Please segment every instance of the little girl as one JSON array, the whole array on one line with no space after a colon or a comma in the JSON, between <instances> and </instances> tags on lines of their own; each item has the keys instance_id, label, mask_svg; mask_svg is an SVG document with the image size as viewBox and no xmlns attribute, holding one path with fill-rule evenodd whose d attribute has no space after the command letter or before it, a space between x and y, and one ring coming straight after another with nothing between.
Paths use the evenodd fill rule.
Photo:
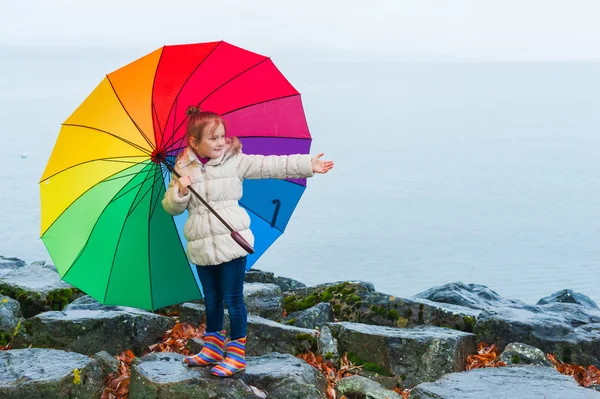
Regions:
<instances>
[{"instance_id":1,"label":"little girl","mask_svg":"<svg viewBox=\"0 0 600 399\"><path fill-rule=\"evenodd\" d=\"M242 179L276 178L280 179L312 177L316 173L326 173L334 166L333 162L320 160L322 153L312 159L309 155L270 156L242 154L240 141L235 137L226 140L226 131L223 119L217 113L202 111L193 106L186 111L189 118L186 134L189 145L179 156L174 167L181 177L177 179L173 176L162 202L163 208L171 215L181 214L187 208L189 216L184 227L184 235L188 242L186 250L188 258L196 267L204 293L206 312L206 331L202 352L184 359L188 365L197 366L216 364L212 369L212 374L221 377L228 377L246 368L245 353L247 317L243 294L243 288L247 253L230 235L230 231L188 190L189 185L236 231L251 245L255 242L250 227L250 217L238 203L242 196ZM225 347L224 314L224 304L228 307L231 329L231 339Z\"/></svg>"}]
</instances>

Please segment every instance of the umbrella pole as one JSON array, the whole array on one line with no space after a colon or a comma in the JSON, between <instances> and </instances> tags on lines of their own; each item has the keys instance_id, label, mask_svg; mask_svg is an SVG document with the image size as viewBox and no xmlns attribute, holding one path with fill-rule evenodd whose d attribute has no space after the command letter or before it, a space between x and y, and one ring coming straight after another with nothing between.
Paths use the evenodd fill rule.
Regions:
<instances>
[{"instance_id":1,"label":"umbrella pole","mask_svg":"<svg viewBox=\"0 0 600 399\"><path fill-rule=\"evenodd\" d=\"M236 231L209 205L207 201L202 198L190 185L188 188L192 194L196 196L209 211L220 221L221 221L226 228L231 232L231 236L244 250L250 254L254 254L254 250L250 244ZM163 160L163 163L171 173L172 173L178 178L182 178L169 163Z\"/></svg>"}]
</instances>

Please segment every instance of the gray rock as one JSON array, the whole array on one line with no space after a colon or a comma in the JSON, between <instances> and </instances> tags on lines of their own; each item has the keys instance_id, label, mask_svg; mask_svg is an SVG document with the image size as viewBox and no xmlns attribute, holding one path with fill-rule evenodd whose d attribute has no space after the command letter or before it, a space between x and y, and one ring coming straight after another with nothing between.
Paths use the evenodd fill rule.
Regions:
<instances>
[{"instance_id":1,"label":"gray rock","mask_svg":"<svg viewBox=\"0 0 600 399\"><path fill-rule=\"evenodd\" d=\"M22 315L19 302L9 297L0 294L0 346L5 346L12 338L15 328L22 317Z\"/></svg>"},{"instance_id":2,"label":"gray rock","mask_svg":"<svg viewBox=\"0 0 600 399\"><path fill-rule=\"evenodd\" d=\"M274 273L252 268L251 270L246 271L244 281L248 283L274 283L275 278Z\"/></svg>"},{"instance_id":3,"label":"gray rock","mask_svg":"<svg viewBox=\"0 0 600 399\"><path fill-rule=\"evenodd\" d=\"M7 258L0 255L0 278L1 278L18 268L25 266L25 262L19 259L15 258Z\"/></svg>"},{"instance_id":4,"label":"gray rock","mask_svg":"<svg viewBox=\"0 0 600 399\"><path fill-rule=\"evenodd\" d=\"M101 351L93 355L93 357L100 365L102 369L104 377L108 377L109 374L113 373L115 376L118 375L119 360L117 358L105 351Z\"/></svg>"},{"instance_id":5,"label":"gray rock","mask_svg":"<svg viewBox=\"0 0 600 399\"><path fill-rule=\"evenodd\" d=\"M308 309L292 313L287 316L284 321L287 324L305 328L310 328L312 329L324 326L326 324L334 321L334 317L331 304L327 303L320 303Z\"/></svg>"},{"instance_id":6,"label":"gray rock","mask_svg":"<svg viewBox=\"0 0 600 399\"><path fill-rule=\"evenodd\" d=\"M188 322L192 324L197 325L205 323L206 314L205 305L195 303L187 302L182 304L180 308L181 310L179 317L180 322ZM225 318L228 319L228 313L225 308Z\"/></svg>"},{"instance_id":7,"label":"gray rock","mask_svg":"<svg viewBox=\"0 0 600 399\"><path fill-rule=\"evenodd\" d=\"M479 310L483 310L501 306L522 307L525 303L504 298L486 286L477 284L467 284L460 282L454 282L447 284L431 288L416 295L415 298L427 299L434 302L457 305Z\"/></svg>"},{"instance_id":8,"label":"gray rock","mask_svg":"<svg viewBox=\"0 0 600 399\"><path fill-rule=\"evenodd\" d=\"M282 290L283 291L291 291L299 289L306 288L305 284L297 280L291 278L283 277L276 276L273 283L279 286Z\"/></svg>"},{"instance_id":9,"label":"gray rock","mask_svg":"<svg viewBox=\"0 0 600 399\"><path fill-rule=\"evenodd\" d=\"M318 335L317 342L318 352L324 359L329 360L335 363L339 361L340 357L337 339L334 338L331 329L327 326L323 326Z\"/></svg>"},{"instance_id":10,"label":"gray rock","mask_svg":"<svg viewBox=\"0 0 600 399\"><path fill-rule=\"evenodd\" d=\"M365 369L374 368L369 371L377 371L381 374L397 377L402 386L410 387L425 381L434 381L444 374L452 372L465 370L466 358L476 352L475 335L455 330L430 326L422 326L411 328L396 328L354 323L343 322L328 324L338 342L340 353L348 353L348 357L353 363L365 365Z\"/></svg>"},{"instance_id":11,"label":"gray rock","mask_svg":"<svg viewBox=\"0 0 600 399\"><path fill-rule=\"evenodd\" d=\"M358 397L366 399L402 399L401 396L392 390L386 389L376 382L361 376L356 375L349 377L343 378L335 387L337 395L345 395L349 398Z\"/></svg>"},{"instance_id":12,"label":"gray rock","mask_svg":"<svg viewBox=\"0 0 600 399\"><path fill-rule=\"evenodd\" d=\"M564 289L553 294L547 297L542 298L538 301L537 305L542 305L554 303L571 303L578 304L589 309L599 309L597 304L587 296L583 294L575 292L569 289Z\"/></svg>"},{"instance_id":13,"label":"gray rock","mask_svg":"<svg viewBox=\"0 0 600 399\"><path fill-rule=\"evenodd\" d=\"M13 344L14 349L32 345L36 347L48 347L77 352L90 355L104 350L114 355L118 354L125 350L130 349L138 356L147 350L148 346L154 344L166 331L174 326L175 321L171 318L132 308L121 308L106 310L71 310L64 312L55 311L42 313L24 321L22 328L23 332L16 335Z\"/></svg>"},{"instance_id":14,"label":"gray rock","mask_svg":"<svg viewBox=\"0 0 600 399\"><path fill-rule=\"evenodd\" d=\"M210 367L187 367L183 362L184 356L176 353L152 353L145 356L136 364L132 365L129 395L130 398L154 398L161 399L184 398L211 399L254 399L259 398L248 385L241 380L238 375L231 378L216 378L210 374Z\"/></svg>"},{"instance_id":15,"label":"gray rock","mask_svg":"<svg viewBox=\"0 0 600 399\"><path fill-rule=\"evenodd\" d=\"M480 311L461 306L437 303L423 299L405 299L377 292L371 283L356 281L344 281L318 285L284 293L284 306L288 314L310 308L321 302L328 302L332 307L336 320L356 322L377 325L395 327L408 327L425 324L454 328L463 331L471 332Z\"/></svg>"},{"instance_id":16,"label":"gray rock","mask_svg":"<svg viewBox=\"0 0 600 399\"><path fill-rule=\"evenodd\" d=\"M498 359L508 365L534 365L538 366L553 367L552 363L541 350L526 344L516 343L509 343Z\"/></svg>"},{"instance_id":17,"label":"gray rock","mask_svg":"<svg viewBox=\"0 0 600 399\"><path fill-rule=\"evenodd\" d=\"M266 283L275 284L279 286L282 291L290 291L301 288L305 288L306 285L296 280L290 278L282 277L275 276L272 272L267 272L256 269L252 269L247 271L245 277L245 282L252 283Z\"/></svg>"},{"instance_id":18,"label":"gray rock","mask_svg":"<svg viewBox=\"0 0 600 399\"><path fill-rule=\"evenodd\" d=\"M62 311L79 310L101 310L106 311L111 310L128 309L123 307L108 305L104 305L102 304L92 297L88 295L84 295L76 299L65 307Z\"/></svg>"},{"instance_id":19,"label":"gray rock","mask_svg":"<svg viewBox=\"0 0 600 399\"><path fill-rule=\"evenodd\" d=\"M420 384L412 390L410 399L471 399L494 398L529 399L537 398L554 399L600 399L600 393L579 386L572 377L560 374L554 369L545 367L526 366L522 367L508 367L476 369L467 372L447 374L437 381Z\"/></svg>"},{"instance_id":20,"label":"gray rock","mask_svg":"<svg viewBox=\"0 0 600 399\"><path fill-rule=\"evenodd\" d=\"M247 369L241 378L250 385L255 386L267 392L269 399L327 399L326 391L327 385L327 380L319 371L305 362L291 355L287 354L272 353L267 355L259 357L249 357L247 360Z\"/></svg>"},{"instance_id":21,"label":"gray rock","mask_svg":"<svg viewBox=\"0 0 600 399\"><path fill-rule=\"evenodd\" d=\"M546 353L553 353L561 362L582 365L586 367L592 364L600 368L600 311L586 308L576 304L562 303L553 303L548 305L534 306L528 305L522 308L499 308L483 311L479 317L474 331L477 335L478 342L495 343L502 351L510 342L520 342L540 349Z\"/></svg>"},{"instance_id":22,"label":"gray rock","mask_svg":"<svg viewBox=\"0 0 600 399\"><path fill-rule=\"evenodd\" d=\"M248 313L257 315L272 320L281 320L283 317L283 295L281 290L276 284L256 283L244 283L244 300Z\"/></svg>"},{"instance_id":23,"label":"gray rock","mask_svg":"<svg viewBox=\"0 0 600 399\"><path fill-rule=\"evenodd\" d=\"M259 356L268 354L274 352L296 355L310 350L316 352L317 348L316 335L316 331L314 330L285 325L274 321L251 315L248 318L247 355L252 356Z\"/></svg>"},{"instance_id":24,"label":"gray rock","mask_svg":"<svg viewBox=\"0 0 600 399\"><path fill-rule=\"evenodd\" d=\"M0 351L0 397L7 399L40 398L51 399L73 398L96 399L100 396L103 389L104 381L101 367L95 360L81 354L50 349L19 349L4 351Z\"/></svg>"},{"instance_id":25,"label":"gray rock","mask_svg":"<svg viewBox=\"0 0 600 399\"><path fill-rule=\"evenodd\" d=\"M0 294L12 297L20 302L22 314L26 317L31 317L39 313L50 310L61 310L70 302L83 294L80 291L60 279L60 276L54 271L47 268L42 264L38 263L34 263L26 266L10 268L8 273L3 274L0 278Z\"/></svg>"}]
</instances>

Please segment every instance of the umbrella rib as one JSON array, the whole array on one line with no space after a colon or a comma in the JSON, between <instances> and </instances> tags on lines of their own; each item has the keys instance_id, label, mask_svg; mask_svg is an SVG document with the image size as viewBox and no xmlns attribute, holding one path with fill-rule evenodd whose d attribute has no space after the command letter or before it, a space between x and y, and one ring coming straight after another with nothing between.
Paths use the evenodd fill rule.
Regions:
<instances>
[{"instance_id":1,"label":"umbrella rib","mask_svg":"<svg viewBox=\"0 0 600 399\"><path fill-rule=\"evenodd\" d=\"M106 304L106 299L110 285L110 281L112 277L112 273L114 268L114 264L116 259L117 251L115 250L112 261L108 279L107 281L105 293L104 298L102 302ZM119 235L119 239L118 239L116 244L115 249L118 248L120 241L122 237L123 231L125 227L125 222L121 227L121 231ZM129 217L131 210L132 205L133 207L133 202L132 201L128 215ZM145 173L149 175L149 171Z\"/></svg>"},{"instance_id":2,"label":"umbrella rib","mask_svg":"<svg viewBox=\"0 0 600 399\"><path fill-rule=\"evenodd\" d=\"M99 184L103 181L97 183L91 187L83 193L66 208L63 211L48 228L46 231L48 231L52 226L70 207L74 203L80 198L93 188ZM89 235L88 239L84 245L67 270L64 276L66 276L71 269L73 265L77 262L85 250L89 241ZM90 231L90 237L93 232L96 226L104 213L108 207L108 205L114 201L111 199L105 208L104 208L94 224L94 227ZM120 172L116 172L113 176L118 173ZM118 193L114 195L116 196L118 194Z\"/></svg>"},{"instance_id":3,"label":"umbrella rib","mask_svg":"<svg viewBox=\"0 0 600 399\"><path fill-rule=\"evenodd\" d=\"M39 184L43 183L43 182L68 170L88 163L100 161L111 162L115 162L128 163L132 165L136 165L140 163L140 162L117 161L117 159L121 158L125 159L130 158L147 158L147 156L142 156L138 155L136 156L129 156L110 158L102 158L94 159L86 161L67 167L67 168L57 172L40 181Z\"/></svg>"},{"instance_id":4,"label":"umbrella rib","mask_svg":"<svg viewBox=\"0 0 600 399\"><path fill-rule=\"evenodd\" d=\"M148 260L148 273L149 279L150 293L151 309L154 309L154 302L153 291L152 276L151 259L150 245L148 245L148 254L147 252ZM153 201L151 197L149 209L148 210L149 215L148 216L149 225L148 230L148 235L147 242L150 243L151 226L150 222L154 214L154 211L158 202L159 195L156 196L156 200L153 205ZM163 167L159 166L154 169L155 173L155 181L152 187L153 192L156 187L156 183L159 179L163 180L162 172L162 168ZM160 190L156 190L159 194L160 194ZM158 179L156 178L158 174ZM151 196L154 197L154 195Z\"/></svg>"},{"instance_id":5,"label":"umbrella rib","mask_svg":"<svg viewBox=\"0 0 600 399\"><path fill-rule=\"evenodd\" d=\"M264 221L268 224L271 225L271 223L272 222L268 221L260 215L249 208L245 205L238 201L238 204L244 208L248 211L252 213ZM283 231L277 227L272 227L279 231L283 234Z\"/></svg>"},{"instance_id":6,"label":"umbrella rib","mask_svg":"<svg viewBox=\"0 0 600 399\"><path fill-rule=\"evenodd\" d=\"M156 196L156 200L154 201L154 205L151 207L153 208L151 213L150 217L153 217L155 209L157 208L159 202L160 190L158 190L158 194ZM166 168L164 168L161 164L160 172L161 178L163 182L164 182L166 171L167 173Z\"/></svg>"},{"instance_id":7,"label":"umbrella rib","mask_svg":"<svg viewBox=\"0 0 600 399\"><path fill-rule=\"evenodd\" d=\"M202 99L198 104L198 106L201 106L203 102L205 102L212 95L219 90L236 79L270 59L269 57L264 57L263 59L254 65L250 66L250 67L234 76L220 85Z\"/></svg>"},{"instance_id":8,"label":"umbrella rib","mask_svg":"<svg viewBox=\"0 0 600 399\"><path fill-rule=\"evenodd\" d=\"M74 124L66 124L66 123L62 125L64 126L68 126L86 128L92 130L98 131L109 135L135 148L142 152L147 153L145 154L151 155L152 152L128 140L126 140L121 137L107 131L100 129L84 125Z\"/></svg>"},{"instance_id":9,"label":"umbrella rib","mask_svg":"<svg viewBox=\"0 0 600 399\"><path fill-rule=\"evenodd\" d=\"M223 42L224 41L220 41L211 51L204 59L202 59L186 79L184 83L181 86L175 98L175 101L177 101L181 93L188 82L198 69L213 53ZM167 121L168 122L173 111L173 105L172 105L167 116L166 122ZM157 118L157 123L160 128L160 123L158 123L158 119ZM177 131L181 125L176 129ZM154 91L154 87L153 85L153 89Z\"/></svg>"},{"instance_id":10,"label":"umbrella rib","mask_svg":"<svg viewBox=\"0 0 600 399\"><path fill-rule=\"evenodd\" d=\"M227 111L221 114L221 116L225 116L250 107L262 104L279 100L293 97L298 96L300 96L300 94L290 94L292 95L287 95L270 99L265 100L250 104L237 108L233 110Z\"/></svg>"},{"instance_id":11,"label":"umbrella rib","mask_svg":"<svg viewBox=\"0 0 600 399\"><path fill-rule=\"evenodd\" d=\"M142 201L148 194L149 192L153 191L153 188L155 184L160 180L156 178L156 173L155 171L154 176L149 176L145 179L144 180L141 184L142 185L149 181L149 180L153 180L153 182L151 186L147 189L146 190L140 198L139 201L136 202L134 207L130 209L130 211L127 216L127 217L131 216L131 215ZM156 167L151 169L156 170ZM148 176L150 173L151 172L148 172Z\"/></svg>"},{"instance_id":12,"label":"umbrella rib","mask_svg":"<svg viewBox=\"0 0 600 399\"><path fill-rule=\"evenodd\" d=\"M206 101L210 96L229 83L256 67L269 59L268 57L264 57L261 61L251 66L250 67L234 76L216 88L197 104L199 108L205 100ZM174 131L178 131L187 119L187 115L180 123ZM170 148L175 143L170 143L170 145L164 148Z\"/></svg>"},{"instance_id":13,"label":"umbrella rib","mask_svg":"<svg viewBox=\"0 0 600 399\"><path fill-rule=\"evenodd\" d=\"M134 190L141 187L147 181L151 179L152 179L152 177L148 177L144 179L139 183L131 187L131 188L117 196L113 197L109 203L107 205L112 203ZM143 172L141 172L134 174L137 175ZM129 214L126 216L130 216Z\"/></svg>"},{"instance_id":14,"label":"umbrella rib","mask_svg":"<svg viewBox=\"0 0 600 399\"><path fill-rule=\"evenodd\" d=\"M106 77L111 87L121 106L138 131L144 138L150 147L150 148L154 149L154 146L150 140L143 131L133 119L125 107L116 91L116 90L109 76L107 75ZM161 55L162 57L162 52Z\"/></svg>"}]
</instances>

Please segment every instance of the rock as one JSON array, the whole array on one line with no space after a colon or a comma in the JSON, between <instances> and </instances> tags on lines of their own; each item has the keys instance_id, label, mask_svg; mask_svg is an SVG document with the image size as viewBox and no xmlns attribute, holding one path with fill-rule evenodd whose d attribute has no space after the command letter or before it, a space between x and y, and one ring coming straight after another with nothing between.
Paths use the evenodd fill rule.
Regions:
<instances>
[{"instance_id":1,"label":"rock","mask_svg":"<svg viewBox=\"0 0 600 399\"><path fill-rule=\"evenodd\" d=\"M480 311L465 307L448 304L443 305L423 299L414 300L399 298L382 293L376 292L372 284L359 281L347 281L345 282L328 283L284 293L284 306L288 314L309 308L321 302L328 302L332 307L335 318L340 321L347 321L394 327L409 327L417 325L426 324L453 328L464 331L471 332Z\"/></svg>"},{"instance_id":2,"label":"rock","mask_svg":"<svg viewBox=\"0 0 600 399\"><path fill-rule=\"evenodd\" d=\"M569 289L565 289L557 292L547 297L542 298L538 301L537 305L542 305L554 303L571 303L578 304L589 309L599 309L597 304L587 296L583 294L575 292Z\"/></svg>"},{"instance_id":3,"label":"rock","mask_svg":"<svg viewBox=\"0 0 600 399\"><path fill-rule=\"evenodd\" d=\"M304 328L310 328L312 329L321 327L330 322L334 321L333 311L331 305L328 303L320 303L308 309L289 314L284 320L285 324L293 325Z\"/></svg>"},{"instance_id":4,"label":"rock","mask_svg":"<svg viewBox=\"0 0 600 399\"><path fill-rule=\"evenodd\" d=\"M95 360L77 353L59 351L61 350L30 348L32 349L17 349L5 351L0 351L0 397L7 399L35 398L56 399L68 398L95 399L99 398L103 390L104 382L101 366Z\"/></svg>"},{"instance_id":5,"label":"rock","mask_svg":"<svg viewBox=\"0 0 600 399\"><path fill-rule=\"evenodd\" d=\"M0 255L0 279L6 275L12 272L16 269L25 266L25 262L19 259L15 258L7 258Z\"/></svg>"},{"instance_id":6,"label":"rock","mask_svg":"<svg viewBox=\"0 0 600 399\"><path fill-rule=\"evenodd\" d=\"M186 345L186 347L192 354L196 354L200 352L204 346L204 342L203 339L197 338L192 338L190 339L189 339Z\"/></svg>"},{"instance_id":7,"label":"rock","mask_svg":"<svg viewBox=\"0 0 600 399\"><path fill-rule=\"evenodd\" d=\"M327 399L326 391L327 385L327 380L319 371L305 362L289 354L271 353L267 355L259 357L249 357L247 360L247 369L241 378L250 385L255 386L267 392L269 399Z\"/></svg>"},{"instance_id":8,"label":"rock","mask_svg":"<svg viewBox=\"0 0 600 399\"><path fill-rule=\"evenodd\" d=\"M273 320L281 320L283 317L283 295L281 290L276 284L254 283L246 283L244 286L244 300L248 313L258 315L265 318Z\"/></svg>"},{"instance_id":9,"label":"rock","mask_svg":"<svg viewBox=\"0 0 600 399\"><path fill-rule=\"evenodd\" d=\"M437 381L420 384L411 391L410 399L471 399L494 398L529 399L535 398L556 399L600 399L600 393L582 387L571 377L560 374L553 368L529 366L522 367L507 367L475 369L467 372L447 374Z\"/></svg>"},{"instance_id":10,"label":"rock","mask_svg":"<svg viewBox=\"0 0 600 399\"><path fill-rule=\"evenodd\" d=\"M103 311L124 309L118 306L106 305L102 304L92 297L88 295L84 295L76 299L65 307L62 311L79 310L103 310Z\"/></svg>"},{"instance_id":11,"label":"rock","mask_svg":"<svg viewBox=\"0 0 600 399\"><path fill-rule=\"evenodd\" d=\"M0 347L7 345L12 339L13 334L18 323L22 316L19 302L7 296L0 295Z\"/></svg>"},{"instance_id":12,"label":"rock","mask_svg":"<svg viewBox=\"0 0 600 399\"><path fill-rule=\"evenodd\" d=\"M440 286L434 287L416 295L415 298L426 299L435 302L457 305L479 310L483 310L500 306L523 307L525 303L504 298L484 285L474 284L467 284L460 282L455 282Z\"/></svg>"},{"instance_id":13,"label":"rock","mask_svg":"<svg viewBox=\"0 0 600 399\"><path fill-rule=\"evenodd\" d=\"M183 362L184 355L166 352L164 353L152 353L143 357L137 364L132 365L129 395L130 398L158 398L162 399L181 398L214 399L226 398L231 399L254 399L259 398L248 385L239 378L239 374L231 378L216 378L210 374L211 367L187 367Z\"/></svg>"},{"instance_id":14,"label":"rock","mask_svg":"<svg viewBox=\"0 0 600 399\"><path fill-rule=\"evenodd\" d=\"M247 283L274 283L275 279L274 273L252 268L251 270L246 271L244 281Z\"/></svg>"},{"instance_id":15,"label":"rock","mask_svg":"<svg viewBox=\"0 0 600 399\"><path fill-rule=\"evenodd\" d=\"M402 399L401 396L392 390L386 389L376 382L364 377L358 375L344 378L336 385L336 393L341 396L344 395L348 398L381 399Z\"/></svg>"},{"instance_id":16,"label":"rock","mask_svg":"<svg viewBox=\"0 0 600 399\"><path fill-rule=\"evenodd\" d=\"M275 352L296 355L310 350L316 352L317 348L316 331L314 330L285 325L274 321L251 315L248 318L248 331L246 353L250 356L259 356Z\"/></svg>"},{"instance_id":17,"label":"rock","mask_svg":"<svg viewBox=\"0 0 600 399\"><path fill-rule=\"evenodd\" d=\"M586 366L593 365L600 368L600 311L586 308L577 304L561 303L553 303L548 305L532 306L528 305L520 309L507 307L484 311L480 314L475 329L478 341L482 341L490 344L495 343L501 351L511 342L520 342L540 349L546 353L553 353L561 362Z\"/></svg>"},{"instance_id":18,"label":"rock","mask_svg":"<svg viewBox=\"0 0 600 399\"><path fill-rule=\"evenodd\" d=\"M305 284L297 280L285 277L280 277L276 276L274 280L274 284L278 285L284 292L287 291L291 291L304 288L307 286Z\"/></svg>"},{"instance_id":19,"label":"rock","mask_svg":"<svg viewBox=\"0 0 600 399\"><path fill-rule=\"evenodd\" d=\"M268 283L278 285L282 291L291 291L296 289L305 288L306 285L296 280L290 278L274 276L274 274L270 272L266 272L256 269L252 269L247 271L245 277L245 282L252 283Z\"/></svg>"},{"instance_id":20,"label":"rock","mask_svg":"<svg viewBox=\"0 0 600 399\"><path fill-rule=\"evenodd\" d=\"M509 343L500 356L500 360L508 365L533 365L540 366L550 367L554 366L542 351L529 345L518 343Z\"/></svg>"},{"instance_id":21,"label":"rock","mask_svg":"<svg viewBox=\"0 0 600 399\"><path fill-rule=\"evenodd\" d=\"M93 355L93 358L99 363L101 367L103 372L103 376L106 378L110 373L114 373L114 375L118 375L119 360L117 358L105 351L101 351Z\"/></svg>"},{"instance_id":22,"label":"rock","mask_svg":"<svg viewBox=\"0 0 600 399\"><path fill-rule=\"evenodd\" d=\"M338 347L338 342L333 336L332 332L330 328L324 325L321 329L318 335L317 340L318 354L320 354L324 359L332 361L335 364L337 364L340 358Z\"/></svg>"},{"instance_id":23,"label":"rock","mask_svg":"<svg viewBox=\"0 0 600 399\"><path fill-rule=\"evenodd\" d=\"M465 370L466 358L476 352L475 336L469 333L431 326L420 326L412 328L397 328L378 326L357 323L341 322L328 324L337 340L340 353L348 353L349 360L356 364L364 364L363 368L368 371L374 371L383 375L397 377L399 383L406 387L411 387L424 381L433 381L447 373Z\"/></svg>"},{"instance_id":24,"label":"rock","mask_svg":"<svg viewBox=\"0 0 600 399\"><path fill-rule=\"evenodd\" d=\"M182 322L188 322L192 324L197 325L205 323L206 314L205 305L196 303L186 302L181 305L179 319ZM225 308L225 323L228 324L228 313Z\"/></svg>"},{"instance_id":25,"label":"rock","mask_svg":"<svg viewBox=\"0 0 600 399\"><path fill-rule=\"evenodd\" d=\"M60 276L54 271L47 268L42 264L38 263L34 263L26 266L12 268L8 273L3 274L0 278L0 294L12 297L20 302L22 314L26 317L31 317L39 313L50 310L61 310L70 302L83 294L80 291L60 279Z\"/></svg>"},{"instance_id":26,"label":"rock","mask_svg":"<svg viewBox=\"0 0 600 399\"><path fill-rule=\"evenodd\" d=\"M31 345L35 347L47 347L66 350L91 355L99 351L104 350L114 355L119 354L125 350L130 349L138 356L146 351L148 346L154 344L166 331L174 326L175 322L172 318L133 308L118 307L117 309L75 310L45 312L24 321L22 327L23 332L16 335L13 342L13 348L19 348Z\"/></svg>"}]
</instances>

